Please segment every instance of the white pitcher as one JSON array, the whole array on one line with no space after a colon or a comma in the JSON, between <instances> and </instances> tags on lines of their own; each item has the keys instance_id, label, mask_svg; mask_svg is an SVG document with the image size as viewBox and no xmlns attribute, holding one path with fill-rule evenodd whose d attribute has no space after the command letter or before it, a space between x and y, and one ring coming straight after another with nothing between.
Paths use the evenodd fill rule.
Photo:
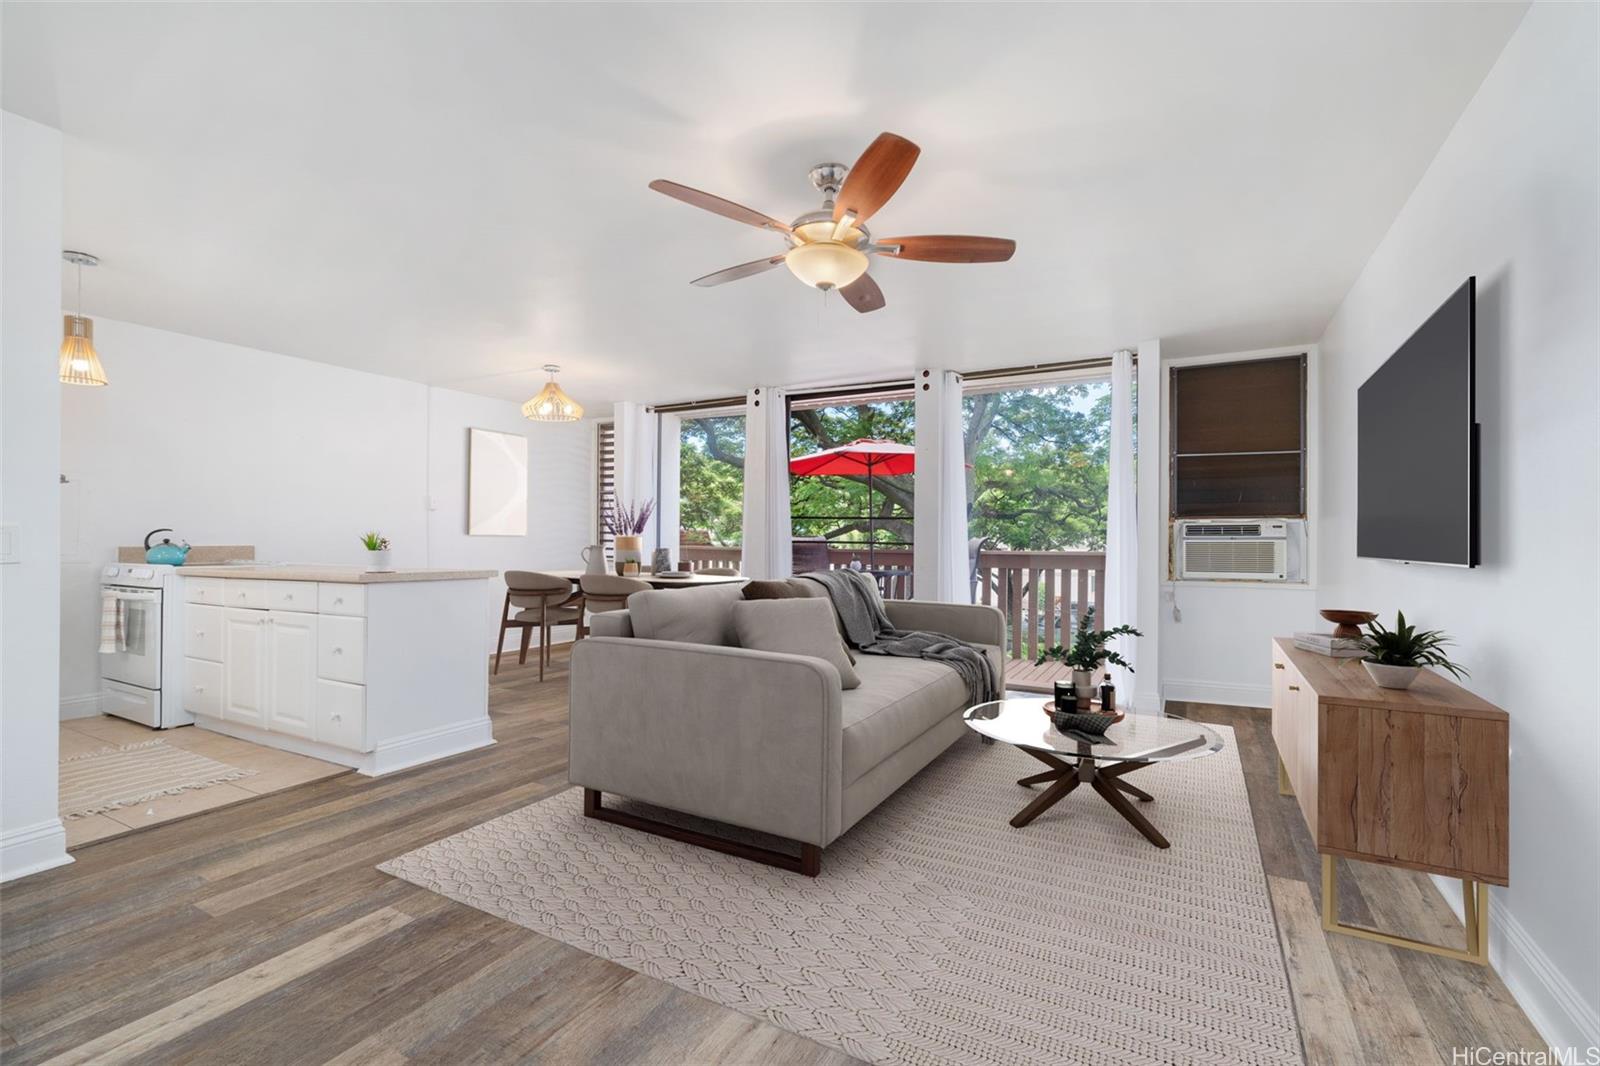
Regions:
<instances>
[{"instance_id":1,"label":"white pitcher","mask_svg":"<svg viewBox=\"0 0 1600 1066\"><path fill-rule=\"evenodd\" d=\"M603 547L598 544L592 544L582 550L581 555L586 565L586 574L603 574L607 573Z\"/></svg>"}]
</instances>

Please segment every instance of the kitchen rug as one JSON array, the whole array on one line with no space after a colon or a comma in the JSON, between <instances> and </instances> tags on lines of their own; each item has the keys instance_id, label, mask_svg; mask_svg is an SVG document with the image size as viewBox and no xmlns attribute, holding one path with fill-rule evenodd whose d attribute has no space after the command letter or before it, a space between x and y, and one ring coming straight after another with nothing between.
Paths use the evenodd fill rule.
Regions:
<instances>
[{"instance_id":1,"label":"kitchen rug","mask_svg":"<svg viewBox=\"0 0 1600 1066\"><path fill-rule=\"evenodd\" d=\"M59 809L61 817L71 819L125 807L162 796L199 789L253 775L256 771L238 768L171 745L158 739L78 755L61 760L59 768Z\"/></svg>"},{"instance_id":2,"label":"kitchen rug","mask_svg":"<svg viewBox=\"0 0 1600 1066\"><path fill-rule=\"evenodd\" d=\"M876 1064L1301 1063L1301 1044L1238 757L1227 727L1213 726L1228 742L1218 755L1139 770L1138 783L1157 797L1148 810L1173 847L1156 850L1097 795L1073 795L1020 831L1006 823L1027 798L1015 780L1039 769L1022 751L964 738L824 852L820 877L808 878L581 816L581 790L573 789L383 863L382 871Z\"/></svg>"}]
</instances>

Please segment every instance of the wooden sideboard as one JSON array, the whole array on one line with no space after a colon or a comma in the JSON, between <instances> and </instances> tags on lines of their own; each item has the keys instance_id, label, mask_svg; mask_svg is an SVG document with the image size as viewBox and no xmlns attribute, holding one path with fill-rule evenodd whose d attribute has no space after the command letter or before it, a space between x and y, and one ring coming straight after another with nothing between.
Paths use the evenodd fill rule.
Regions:
<instances>
[{"instance_id":1,"label":"wooden sideboard","mask_svg":"<svg viewBox=\"0 0 1600 1066\"><path fill-rule=\"evenodd\" d=\"M1323 860L1323 928L1478 963L1487 962L1487 884L1507 885L1509 872L1509 717L1505 712L1444 677L1424 670L1410 689L1394 690L1376 687L1358 660L1332 658L1296 648L1290 638L1273 638L1272 735L1280 757L1280 791L1294 794ZM1334 862L1339 857L1419 870L1462 879L1467 944L1464 951L1338 923Z\"/></svg>"}]
</instances>

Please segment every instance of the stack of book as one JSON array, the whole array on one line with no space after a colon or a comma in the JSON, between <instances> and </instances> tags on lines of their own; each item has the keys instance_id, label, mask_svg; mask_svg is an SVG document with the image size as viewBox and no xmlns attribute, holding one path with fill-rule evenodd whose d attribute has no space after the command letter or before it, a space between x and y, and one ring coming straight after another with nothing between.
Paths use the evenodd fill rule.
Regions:
<instances>
[{"instance_id":1,"label":"stack of book","mask_svg":"<svg viewBox=\"0 0 1600 1066\"><path fill-rule=\"evenodd\" d=\"M1295 632L1293 638L1296 647L1323 655L1340 658L1359 658L1365 654L1359 639L1338 637L1331 633L1315 632Z\"/></svg>"}]
</instances>

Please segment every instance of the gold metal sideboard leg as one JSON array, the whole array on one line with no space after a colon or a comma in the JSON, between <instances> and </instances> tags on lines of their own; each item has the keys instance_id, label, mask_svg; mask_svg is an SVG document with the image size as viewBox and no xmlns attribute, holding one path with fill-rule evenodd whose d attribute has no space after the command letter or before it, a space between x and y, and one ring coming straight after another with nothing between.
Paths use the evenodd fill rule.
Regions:
<instances>
[{"instance_id":1,"label":"gold metal sideboard leg","mask_svg":"<svg viewBox=\"0 0 1600 1066\"><path fill-rule=\"evenodd\" d=\"M1389 945L1482 965L1488 965L1488 922L1489 900L1487 883L1462 879L1464 928L1466 946L1464 950L1412 939L1361 927L1342 924L1338 919L1336 855L1322 854L1322 925L1325 930Z\"/></svg>"},{"instance_id":2,"label":"gold metal sideboard leg","mask_svg":"<svg viewBox=\"0 0 1600 1066\"><path fill-rule=\"evenodd\" d=\"M1286 767L1280 754L1277 759L1278 771L1278 790L1280 795L1285 796L1294 796L1292 784L1287 774Z\"/></svg>"}]
</instances>

